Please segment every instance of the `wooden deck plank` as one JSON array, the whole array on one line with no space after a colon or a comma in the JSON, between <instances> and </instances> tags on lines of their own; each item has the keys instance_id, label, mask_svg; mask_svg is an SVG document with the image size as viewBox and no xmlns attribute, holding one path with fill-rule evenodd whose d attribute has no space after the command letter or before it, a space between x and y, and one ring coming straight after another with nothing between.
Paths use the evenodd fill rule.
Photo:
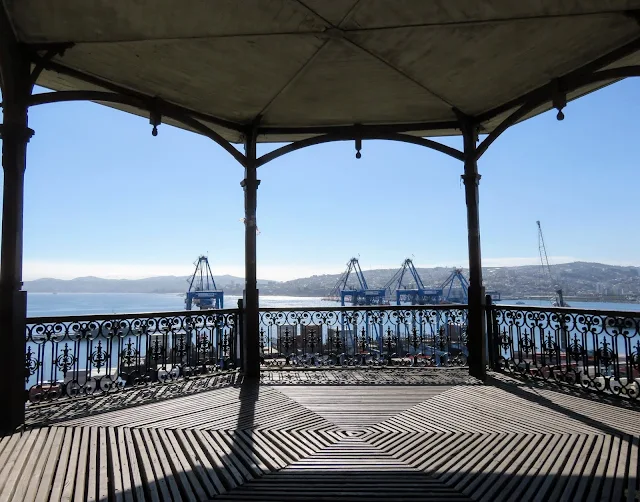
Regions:
<instances>
[{"instance_id":1,"label":"wooden deck plank","mask_svg":"<svg viewBox=\"0 0 640 502\"><path fill-rule=\"evenodd\" d=\"M635 502L640 494L640 485L639 487L640 476L638 471L640 466L639 458L640 450L640 436L635 435L630 445L629 454L628 480L627 487L627 502Z\"/></svg>"},{"instance_id":2,"label":"wooden deck plank","mask_svg":"<svg viewBox=\"0 0 640 502\"><path fill-rule=\"evenodd\" d=\"M134 491L132 483L131 470L129 462L129 455L124 431L113 428L112 429L117 445L117 449L122 485L123 496L124 502L134 502Z\"/></svg>"},{"instance_id":3,"label":"wooden deck plank","mask_svg":"<svg viewBox=\"0 0 640 502\"><path fill-rule=\"evenodd\" d=\"M75 470L70 464L70 458L72 446L75 442L74 428L57 428L63 435L63 439L59 455L59 460L56 466L53 479L51 490L49 497L50 502L61 502L65 485L65 480L68 476L72 476ZM43 496L40 500L46 500Z\"/></svg>"},{"instance_id":4,"label":"wooden deck plank","mask_svg":"<svg viewBox=\"0 0 640 502\"><path fill-rule=\"evenodd\" d=\"M75 486L73 489L73 498L74 502L85 502L87 497L87 488L89 484L88 478L89 464L88 456L91 455L90 444L90 427L83 427L80 432L81 434L81 439L79 448L77 452L74 453L78 456L77 467L77 473L75 479Z\"/></svg>"},{"instance_id":5,"label":"wooden deck plank","mask_svg":"<svg viewBox=\"0 0 640 502\"><path fill-rule=\"evenodd\" d=\"M78 475L78 464L80 460L83 431L82 427L73 431L73 442L71 448L68 466L68 470L64 479L64 484L61 496L61 502L70 502L73 498L74 493L84 480L76 482ZM84 478L84 473L82 475Z\"/></svg>"},{"instance_id":6,"label":"wooden deck plank","mask_svg":"<svg viewBox=\"0 0 640 502\"><path fill-rule=\"evenodd\" d=\"M603 483L606 473L606 467L609 460L612 444L613 436L604 436L603 447L597 461L595 471L592 480L587 499L587 502L596 502L603 499L600 495Z\"/></svg>"},{"instance_id":7,"label":"wooden deck plank","mask_svg":"<svg viewBox=\"0 0 640 502\"><path fill-rule=\"evenodd\" d=\"M184 437L184 432L179 430L169 432L170 436L175 434L175 446L181 450L184 457L188 462L191 468L190 472L194 480L192 483L195 483L195 478L199 484L199 488L196 492L196 496L211 498L218 494L211 480L207 474L205 466L202 459L198 456L192 444Z\"/></svg>"},{"instance_id":8,"label":"wooden deck plank","mask_svg":"<svg viewBox=\"0 0 640 502\"><path fill-rule=\"evenodd\" d=\"M135 444L131 431L128 427L123 430L124 441L126 448L126 453L128 461L130 474L131 486L130 490L135 496L135 500L144 500L144 492L141 474L141 467L138 462Z\"/></svg>"},{"instance_id":9,"label":"wooden deck plank","mask_svg":"<svg viewBox=\"0 0 640 502\"><path fill-rule=\"evenodd\" d=\"M41 481L44 469L48 451L52 446L54 435L49 433L51 431L41 428L40 433L20 475L23 480L28 479L32 481L28 483L18 482L15 492L13 496L13 500L24 502L32 502L35 496Z\"/></svg>"},{"instance_id":10,"label":"wooden deck plank","mask_svg":"<svg viewBox=\"0 0 640 502\"><path fill-rule=\"evenodd\" d=\"M592 451L585 463L582 475L577 484L576 490L574 493L574 500L583 500L591 487L591 479L602 452L606 437L602 435L596 435Z\"/></svg>"},{"instance_id":11,"label":"wooden deck plank","mask_svg":"<svg viewBox=\"0 0 640 502\"><path fill-rule=\"evenodd\" d=\"M629 442L631 438L626 435L621 437L619 443L617 466L615 472L612 473L613 485L610 492L611 494L610 500L613 502L622 500L623 498L625 480L626 476L627 462L629 451ZM609 493L605 488L604 492Z\"/></svg>"},{"instance_id":12,"label":"wooden deck plank","mask_svg":"<svg viewBox=\"0 0 640 502\"><path fill-rule=\"evenodd\" d=\"M200 431L195 431L196 436L218 471L221 475L225 485L228 490L235 488L244 482L244 478L237 467L225 453L223 448L214 438L212 433Z\"/></svg>"},{"instance_id":13,"label":"wooden deck plank","mask_svg":"<svg viewBox=\"0 0 640 502\"><path fill-rule=\"evenodd\" d=\"M124 495L122 469L122 464L120 460L120 454L118 446L118 440L114 429L104 431L108 434L108 441L110 454L108 458L109 463L111 486L113 493L113 502L124 502Z\"/></svg>"},{"instance_id":14,"label":"wooden deck plank","mask_svg":"<svg viewBox=\"0 0 640 502\"><path fill-rule=\"evenodd\" d=\"M40 429L32 450L26 454L22 468L19 473L13 496L6 500L14 500L17 502L32 501L39 484L46 459L46 451L47 446L51 447L51 443L53 439L53 434L49 434L49 429ZM21 479L31 481L28 483L20 482Z\"/></svg>"},{"instance_id":15,"label":"wooden deck plank","mask_svg":"<svg viewBox=\"0 0 640 502\"><path fill-rule=\"evenodd\" d=\"M142 466L141 474L144 482L153 500L158 500L167 501L171 500L165 478L159 470L158 460L156 452L156 445L152 442L147 429L133 429L132 434L135 443L139 462Z\"/></svg>"},{"instance_id":16,"label":"wooden deck plank","mask_svg":"<svg viewBox=\"0 0 640 502\"><path fill-rule=\"evenodd\" d=\"M574 500L574 494L579 484L585 468L589 460L594 453L594 449L596 446L596 440L598 436L594 435L585 435L585 440L577 453L573 464L567 474L568 480L564 487L559 484L552 494L552 500L559 500L565 502L569 502Z\"/></svg>"},{"instance_id":17,"label":"wooden deck plank","mask_svg":"<svg viewBox=\"0 0 640 502\"><path fill-rule=\"evenodd\" d=\"M564 466L573 456L576 450L575 446L580 436L573 434L563 435L566 440L563 446L559 446L554 451L550 452L548 458L540 472L540 475L531 484L527 493L529 498L535 498L548 499L547 494L558 480L558 476Z\"/></svg>"},{"instance_id":18,"label":"wooden deck plank","mask_svg":"<svg viewBox=\"0 0 640 502\"><path fill-rule=\"evenodd\" d=\"M97 499L98 471L99 467L98 465L99 461L98 436L98 428L94 426L89 428L89 445L88 450L89 466L89 470L87 474L87 495L86 502L95 502Z\"/></svg>"},{"instance_id":19,"label":"wooden deck plank","mask_svg":"<svg viewBox=\"0 0 640 502\"><path fill-rule=\"evenodd\" d=\"M98 429L99 437L99 449L98 458L99 462L98 475L98 502L107 502L109 495L109 485L108 464L109 454L107 445L108 443L108 431L104 428Z\"/></svg>"},{"instance_id":20,"label":"wooden deck plank","mask_svg":"<svg viewBox=\"0 0 640 502\"><path fill-rule=\"evenodd\" d=\"M208 477L213 486L212 491L212 496L225 492L226 489L222 481L219 477L218 473L209 456L203 449L201 444L196 436L197 431L177 431L182 438L181 441L184 440L188 441L190 447L194 452L203 468L204 475Z\"/></svg>"},{"instance_id":21,"label":"wooden deck plank","mask_svg":"<svg viewBox=\"0 0 640 502\"><path fill-rule=\"evenodd\" d=\"M181 488L181 493L186 500L193 501L205 500L206 495L201 485L194 477L191 471L191 467L171 432L167 430L159 430L158 433L164 448L170 461L174 474L176 474Z\"/></svg>"},{"instance_id":22,"label":"wooden deck plank","mask_svg":"<svg viewBox=\"0 0 640 502\"><path fill-rule=\"evenodd\" d=\"M158 490L161 496L159 500L171 500L172 496L167 483L167 478L171 478L171 470L167 471L164 470L160 459L165 457L164 451L162 449L159 442L154 441L154 440L149 429L144 428L140 430L141 442L143 442L147 452L153 473L153 477L158 486Z\"/></svg>"},{"instance_id":23,"label":"wooden deck plank","mask_svg":"<svg viewBox=\"0 0 640 502\"><path fill-rule=\"evenodd\" d=\"M503 461L500 465L500 469L496 469L497 478L489 475L482 485L473 492L475 499L490 502L492 502L497 499L498 495L508 496L509 492L503 488L516 475L538 447L543 438L541 434L527 434L519 438L518 444ZM471 487L467 487L465 493L469 494L475 488Z\"/></svg>"},{"instance_id":24,"label":"wooden deck plank","mask_svg":"<svg viewBox=\"0 0 640 502\"><path fill-rule=\"evenodd\" d=\"M157 452L158 464L153 467L156 471L156 476L161 476L166 483L171 497L167 500L180 500L181 496L179 487L177 483L169 462L167 458L167 452L163 449L161 440L156 429L148 429L148 431L150 438L149 440Z\"/></svg>"},{"instance_id":25,"label":"wooden deck plank","mask_svg":"<svg viewBox=\"0 0 640 502\"><path fill-rule=\"evenodd\" d=\"M39 482L37 485L37 491L32 490L33 495L30 497L28 492L24 502L31 501L37 502L49 497L53 485L54 475L60 455L60 452L64 438L65 430L61 428L54 428L50 430L49 436L52 440L44 450L41 457L43 460L43 465L39 475ZM35 479L31 486L36 486Z\"/></svg>"},{"instance_id":26,"label":"wooden deck plank","mask_svg":"<svg viewBox=\"0 0 640 502\"><path fill-rule=\"evenodd\" d=\"M36 441L40 434L40 431L29 431L24 442L20 442L12 453L3 472L3 478L4 480L2 492L0 494L0 500L11 501L17 489L17 481L21 478L24 467L29 460L30 455Z\"/></svg>"},{"instance_id":27,"label":"wooden deck plank","mask_svg":"<svg viewBox=\"0 0 640 502\"><path fill-rule=\"evenodd\" d=\"M0 501L63 502L95 500L121 502L180 500L204 501L219 497L224 500L317 500L344 495L347 499L386 498L416 500L417 490L434 489L432 500L527 500L572 501L633 499L637 496L640 413L542 389L477 386L438 386L434 388L406 385L351 386L302 386L230 387L68 421L62 424L0 439ZM311 383L319 372L307 371L297 376ZM364 372L359 377L364 383L369 376Z\"/></svg>"},{"instance_id":28,"label":"wooden deck plank","mask_svg":"<svg viewBox=\"0 0 640 502\"><path fill-rule=\"evenodd\" d=\"M485 464L472 481L460 486L460 490L476 499L480 497L484 491L479 489L489 480L494 484L503 476L505 467L511 464L518 455L526 446L531 438L531 436L522 436L514 434L507 434L504 440L500 446L492 451L487 457Z\"/></svg>"}]
</instances>

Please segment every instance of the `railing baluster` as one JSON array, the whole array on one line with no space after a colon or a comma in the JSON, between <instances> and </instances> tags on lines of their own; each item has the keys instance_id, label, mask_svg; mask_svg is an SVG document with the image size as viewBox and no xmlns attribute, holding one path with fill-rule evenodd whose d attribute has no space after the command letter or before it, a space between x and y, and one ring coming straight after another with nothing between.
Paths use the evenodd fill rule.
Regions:
<instances>
[{"instance_id":1,"label":"railing baluster","mask_svg":"<svg viewBox=\"0 0 640 502\"><path fill-rule=\"evenodd\" d=\"M518 376L525 376L602 393L626 396L639 403L640 385L640 312L582 309L566 307L524 307L488 304L488 315L492 320L488 325L490 337L490 353L494 354L493 368Z\"/></svg>"},{"instance_id":2,"label":"railing baluster","mask_svg":"<svg viewBox=\"0 0 640 502\"><path fill-rule=\"evenodd\" d=\"M106 318L100 315L28 318L25 333L27 345L25 361L27 400L34 402L104 394L143 385L167 383L186 376L193 376L195 370L202 374L210 374L235 365L234 342L239 324L238 309L227 310L111 315ZM222 357L218 359L216 355L219 349Z\"/></svg>"},{"instance_id":3,"label":"railing baluster","mask_svg":"<svg viewBox=\"0 0 640 502\"><path fill-rule=\"evenodd\" d=\"M306 308L260 308L261 349L264 356L262 363L265 367L317 365L330 367L344 364L365 366L424 365L446 366L466 364L466 333L467 311L465 305L427 305L423 306L378 306Z\"/></svg>"}]
</instances>

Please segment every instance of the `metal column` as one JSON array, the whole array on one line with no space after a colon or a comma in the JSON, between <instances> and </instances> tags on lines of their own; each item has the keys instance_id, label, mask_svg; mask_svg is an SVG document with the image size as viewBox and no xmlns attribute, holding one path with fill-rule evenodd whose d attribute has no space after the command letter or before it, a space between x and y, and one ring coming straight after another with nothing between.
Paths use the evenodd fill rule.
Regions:
<instances>
[{"instance_id":1,"label":"metal column","mask_svg":"<svg viewBox=\"0 0 640 502\"><path fill-rule=\"evenodd\" d=\"M464 174L462 178L464 182L467 211L468 241L470 283L468 293L468 330L469 370L471 375L482 380L486 379L486 329L484 319L484 310L485 294L482 276L481 253L479 218L479 206L478 185L481 177L478 173L476 155L476 132L474 124L469 120L461 120L464 143Z\"/></svg>"},{"instance_id":2,"label":"metal column","mask_svg":"<svg viewBox=\"0 0 640 502\"><path fill-rule=\"evenodd\" d=\"M26 292L22 290L23 228L24 176L27 144L33 132L28 126L28 98L31 92L30 62L17 44L5 34L0 40L0 74L2 78L3 104L3 123L0 130L2 141L2 163L4 174L2 220L2 237L0 259L0 353L3 357L3 374L0 380L0 399L3 409L0 415L0 434L5 435L11 433L24 422L25 406L25 345Z\"/></svg>"},{"instance_id":3,"label":"metal column","mask_svg":"<svg viewBox=\"0 0 640 502\"><path fill-rule=\"evenodd\" d=\"M242 344L242 369L245 376L251 378L259 376L260 368L259 327L259 295L257 287L257 271L256 234L257 228L256 221L257 189L260 182L257 178L256 151L256 137L253 133L245 140L245 151L247 159L245 170L245 178L241 184L244 189L245 203L245 278Z\"/></svg>"}]
</instances>

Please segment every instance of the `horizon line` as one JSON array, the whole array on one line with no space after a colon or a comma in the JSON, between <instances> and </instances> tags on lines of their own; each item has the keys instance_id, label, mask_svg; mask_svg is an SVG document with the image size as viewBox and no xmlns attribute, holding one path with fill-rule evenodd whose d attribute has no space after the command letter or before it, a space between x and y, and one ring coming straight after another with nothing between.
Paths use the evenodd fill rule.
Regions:
<instances>
[{"instance_id":1,"label":"horizon line","mask_svg":"<svg viewBox=\"0 0 640 502\"><path fill-rule=\"evenodd\" d=\"M97 279L111 281L141 281L150 279L165 278L184 278L188 279L192 274L184 275L168 274L166 275L153 275L141 277L104 277L92 275L82 275L70 278L62 278L47 276L24 280L23 283L33 282L46 280L67 281L73 281L83 279ZM583 263L595 265L603 265L613 267L630 268L640 268L638 265L625 265L613 263L607 263L600 261L589 261L574 259L575 260L552 264L551 267L562 265L568 265L576 263ZM279 282L279 283L286 282L318 276L339 275L344 272L338 272L334 273L322 273L309 275L282 280L257 278L258 281ZM482 269L520 268L541 266L537 264L501 265L483 265ZM435 265L424 266L416 265L416 269L460 268L464 270L468 270L468 266ZM244 280L244 276L239 276L229 273L213 274L214 278L219 277L228 276L237 279ZM380 266L363 270L364 273L368 272L382 270L395 270L395 268Z\"/></svg>"}]
</instances>

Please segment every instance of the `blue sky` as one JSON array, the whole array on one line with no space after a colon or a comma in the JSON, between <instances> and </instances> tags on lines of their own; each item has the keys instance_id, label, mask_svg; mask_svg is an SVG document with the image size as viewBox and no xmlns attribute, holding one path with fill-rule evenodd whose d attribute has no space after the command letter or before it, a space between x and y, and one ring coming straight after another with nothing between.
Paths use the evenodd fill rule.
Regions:
<instances>
[{"instance_id":1,"label":"blue sky","mask_svg":"<svg viewBox=\"0 0 640 502\"><path fill-rule=\"evenodd\" d=\"M30 113L30 125L36 132L29 145L25 195L24 278L28 280L40 277L69 278L88 275L129 278L190 273L196 256L208 252L214 273L243 275L243 170L225 151L208 139L163 124L154 138L147 120L89 103L63 103L34 107ZM467 266L466 217L460 162L418 146L366 140L360 161L355 159L353 142L317 146L285 156L259 169L258 218L258 274L260 278L282 280L309 275L341 272L351 255L359 255L363 268L396 267L410 255L418 266ZM627 80L568 104L563 123L550 112L510 129L481 158L480 210L483 262L488 266L538 263L536 220L541 220L552 263L578 260L640 266L640 235L637 231L639 172L635 150L640 112L640 81ZM460 138L447 138L445 142L459 147ZM261 146L260 153L274 146Z\"/></svg>"}]
</instances>

